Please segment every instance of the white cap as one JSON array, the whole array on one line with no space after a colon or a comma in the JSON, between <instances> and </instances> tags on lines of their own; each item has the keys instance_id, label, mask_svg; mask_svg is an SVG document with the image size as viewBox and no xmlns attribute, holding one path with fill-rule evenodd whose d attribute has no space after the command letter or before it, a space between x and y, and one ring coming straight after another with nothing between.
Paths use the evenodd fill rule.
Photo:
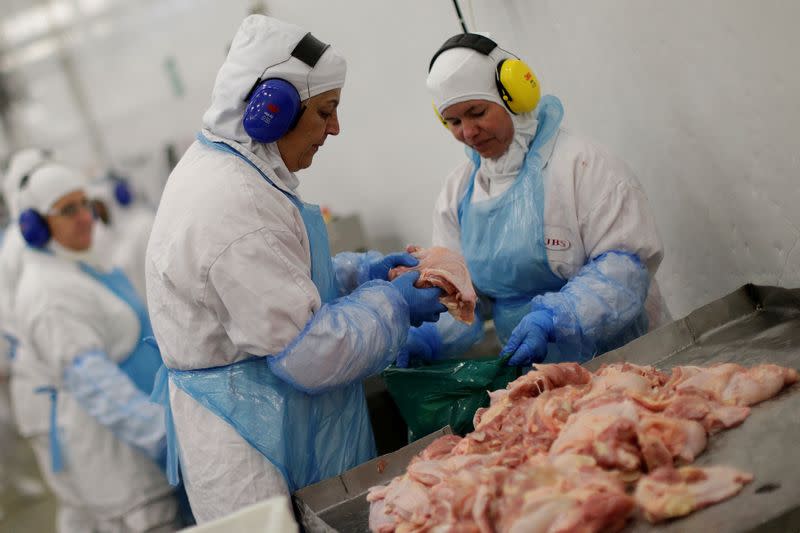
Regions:
<instances>
[{"instance_id":1,"label":"white cap","mask_svg":"<svg viewBox=\"0 0 800 533\"><path fill-rule=\"evenodd\" d=\"M49 155L43 150L39 148L26 148L15 153L11 158L6 172L4 177L3 188L3 193L11 215L12 219L17 219L19 214L18 203L18 197L20 189L20 180L38 166L49 159Z\"/></svg>"},{"instance_id":2,"label":"white cap","mask_svg":"<svg viewBox=\"0 0 800 533\"><path fill-rule=\"evenodd\" d=\"M516 57L497 46L487 55L470 48L458 47L446 50L437 57L430 70L426 83L437 110L440 115L451 105L470 100L486 100L501 106L510 116L515 130L513 140L505 153L494 159L481 158L481 165L476 180L515 176L521 167L536 130L538 122L534 111L522 114L512 114L505 105L499 94L496 83L496 69L500 60Z\"/></svg>"},{"instance_id":3,"label":"white cap","mask_svg":"<svg viewBox=\"0 0 800 533\"><path fill-rule=\"evenodd\" d=\"M458 47L444 51L438 56L433 64L426 81L427 87L440 114L448 107L454 104L470 100L486 100L505 106L498 92L495 80L497 64L504 58L515 57L497 47L488 56L470 48Z\"/></svg>"},{"instance_id":4,"label":"white cap","mask_svg":"<svg viewBox=\"0 0 800 533\"><path fill-rule=\"evenodd\" d=\"M308 32L293 24L262 15L251 15L244 19L235 36L225 61L217 75L212 95L212 104L203 116L203 126L216 135L244 143L250 139L242 125L242 117L247 104L244 100L258 79L279 78L290 82L298 91L301 101L330 90L343 87L346 74L346 62L343 56L330 46L325 50L313 69L290 54Z\"/></svg>"},{"instance_id":5,"label":"white cap","mask_svg":"<svg viewBox=\"0 0 800 533\"><path fill-rule=\"evenodd\" d=\"M46 163L31 173L21 186L18 198L18 206L21 212L31 208L44 215L52 208L54 204L66 195L75 191L85 190L87 184L83 176L74 170L56 163Z\"/></svg>"}]
</instances>

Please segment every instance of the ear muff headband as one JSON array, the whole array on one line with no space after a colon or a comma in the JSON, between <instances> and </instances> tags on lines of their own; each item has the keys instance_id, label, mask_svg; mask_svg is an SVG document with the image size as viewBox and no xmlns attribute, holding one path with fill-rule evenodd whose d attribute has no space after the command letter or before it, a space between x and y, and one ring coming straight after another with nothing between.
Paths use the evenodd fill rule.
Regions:
<instances>
[{"instance_id":1,"label":"ear muff headband","mask_svg":"<svg viewBox=\"0 0 800 533\"><path fill-rule=\"evenodd\" d=\"M304 110L297 89L288 81L278 78L269 78L262 81L260 76L256 81L245 99L248 103L243 116L243 126L246 132L254 141L264 143L271 143L276 141L296 126ZM298 43L292 51L290 56L296 58L313 69L329 45L318 40L311 33L307 33Z\"/></svg>"},{"instance_id":2,"label":"ear muff headband","mask_svg":"<svg viewBox=\"0 0 800 533\"><path fill-rule=\"evenodd\" d=\"M514 114L520 114L534 111L541 97L540 86L536 77L526 63L518 58L507 58L498 62L495 74L495 81L499 95L509 111ZM487 56L498 46L494 41L484 36L476 34L465 33L456 35L448 39L434 54L429 65L429 73L438 56L447 50L454 48L469 48ZM446 124L437 109L437 115L442 122Z\"/></svg>"},{"instance_id":3,"label":"ear muff headband","mask_svg":"<svg viewBox=\"0 0 800 533\"><path fill-rule=\"evenodd\" d=\"M462 33L454 36L446 40L433 56L429 64L429 73L437 57L449 49L462 47L472 49L484 55L489 55L498 46L494 41L482 35L469 33Z\"/></svg>"}]
</instances>

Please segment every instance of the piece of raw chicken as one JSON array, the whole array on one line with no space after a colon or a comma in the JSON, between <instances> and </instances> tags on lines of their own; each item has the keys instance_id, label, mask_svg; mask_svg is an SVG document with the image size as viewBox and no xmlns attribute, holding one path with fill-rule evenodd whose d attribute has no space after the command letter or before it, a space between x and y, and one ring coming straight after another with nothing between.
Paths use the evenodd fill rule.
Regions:
<instances>
[{"instance_id":1,"label":"piece of raw chicken","mask_svg":"<svg viewBox=\"0 0 800 533\"><path fill-rule=\"evenodd\" d=\"M752 481L753 476L730 467L716 466L702 468L688 466L677 469L666 467L660 468L639 481L634 496L637 504L649 521L654 522L686 515L694 511L724 500L736 495L744 485Z\"/></svg>"},{"instance_id":2,"label":"piece of raw chicken","mask_svg":"<svg viewBox=\"0 0 800 533\"><path fill-rule=\"evenodd\" d=\"M477 298L463 255L443 247L424 248L412 245L408 245L406 251L419 260L419 265L415 267L396 267L389 272L389 281L409 271L420 271L420 276L415 286L419 288L434 287L442 288L444 294L440 301L457 320L470 324L474 322L474 314Z\"/></svg>"}]
</instances>

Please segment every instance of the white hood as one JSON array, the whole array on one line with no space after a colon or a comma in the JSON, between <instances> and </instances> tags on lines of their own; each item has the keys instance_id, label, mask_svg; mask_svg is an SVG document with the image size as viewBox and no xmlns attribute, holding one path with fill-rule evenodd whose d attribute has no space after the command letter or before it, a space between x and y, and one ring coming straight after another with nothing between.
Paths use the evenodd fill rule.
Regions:
<instances>
[{"instance_id":1,"label":"white hood","mask_svg":"<svg viewBox=\"0 0 800 533\"><path fill-rule=\"evenodd\" d=\"M20 182L22 177L49 159L48 153L39 148L27 148L16 152L11 158L3 182L3 192L12 220L16 220L19 215L18 197L20 188Z\"/></svg>"},{"instance_id":2,"label":"white hood","mask_svg":"<svg viewBox=\"0 0 800 533\"><path fill-rule=\"evenodd\" d=\"M258 79L279 78L290 82L299 92L301 101L330 90L343 87L346 73L346 62L343 56L330 46L326 49L313 69L298 59L291 56L293 49L308 32L295 25L262 15L251 15L244 19L235 35L226 59L218 72L212 94L211 104L203 116L203 130L211 134L212 140L234 141L246 156L259 158L279 179L289 189L294 191L300 183L295 175L286 168L275 143L264 144L253 141L244 130L242 120L247 104L244 100Z\"/></svg>"},{"instance_id":3,"label":"white hood","mask_svg":"<svg viewBox=\"0 0 800 533\"><path fill-rule=\"evenodd\" d=\"M499 105L508 112L498 93L495 83L496 66L502 59L513 58L513 55L497 47L488 56L472 49L460 47L450 49L440 54L434 63L427 78L427 87L440 114L449 106L469 100L487 100ZM513 181L522 165L530 143L535 133L538 122L534 111L528 113L516 115L509 113L515 128L515 134L509 149L501 156L495 159L481 158L481 166L475 180L486 190L503 182Z\"/></svg>"},{"instance_id":4,"label":"white hood","mask_svg":"<svg viewBox=\"0 0 800 533\"><path fill-rule=\"evenodd\" d=\"M243 21L233 40L227 57L217 75L212 95L211 105L203 116L203 127L214 135L246 145L253 144L242 125L242 117L247 104L244 100L257 79L279 78L289 82L299 91L300 99L304 100L329 90L343 87L346 73L346 63L344 57L331 47L327 48L313 69L298 59L291 56L291 52L307 32L298 26L262 15L250 15Z\"/></svg>"}]
</instances>

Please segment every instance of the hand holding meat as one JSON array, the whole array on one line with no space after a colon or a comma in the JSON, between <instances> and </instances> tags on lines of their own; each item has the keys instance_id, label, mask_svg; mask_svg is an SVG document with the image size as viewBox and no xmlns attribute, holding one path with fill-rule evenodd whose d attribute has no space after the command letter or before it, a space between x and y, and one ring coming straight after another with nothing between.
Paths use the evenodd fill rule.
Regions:
<instances>
[{"instance_id":1,"label":"hand holding meat","mask_svg":"<svg viewBox=\"0 0 800 533\"><path fill-rule=\"evenodd\" d=\"M409 312L410 322L412 326L419 326L424 322L435 322L439 319L439 315L448 309L443 305L439 301L443 291L438 288L416 288L415 285L420 276L420 272L409 272L397 278L392 281L393 286L398 289L409 307Z\"/></svg>"},{"instance_id":2,"label":"hand holding meat","mask_svg":"<svg viewBox=\"0 0 800 533\"><path fill-rule=\"evenodd\" d=\"M389 273L393 268L401 266L406 267L415 267L419 264L419 260L406 252L400 252L387 255L377 260L370 262L367 267L368 280L379 280L390 281L389 277Z\"/></svg>"},{"instance_id":3,"label":"hand holding meat","mask_svg":"<svg viewBox=\"0 0 800 533\"><path fill-rule=\"evenodd\" d=\"M458 253L443 247L422 248L411 244L406 251L421 261L414 269L402 266L392 269L389 274L389 281L410 270L420 271L420 276L416 286L421 287L440 287L443 291L442 302L450 313L458 320L472 325L474 319L474 314L477 297L473 287L471 278L463 257Z\"/></svg>"}]
</instances>

